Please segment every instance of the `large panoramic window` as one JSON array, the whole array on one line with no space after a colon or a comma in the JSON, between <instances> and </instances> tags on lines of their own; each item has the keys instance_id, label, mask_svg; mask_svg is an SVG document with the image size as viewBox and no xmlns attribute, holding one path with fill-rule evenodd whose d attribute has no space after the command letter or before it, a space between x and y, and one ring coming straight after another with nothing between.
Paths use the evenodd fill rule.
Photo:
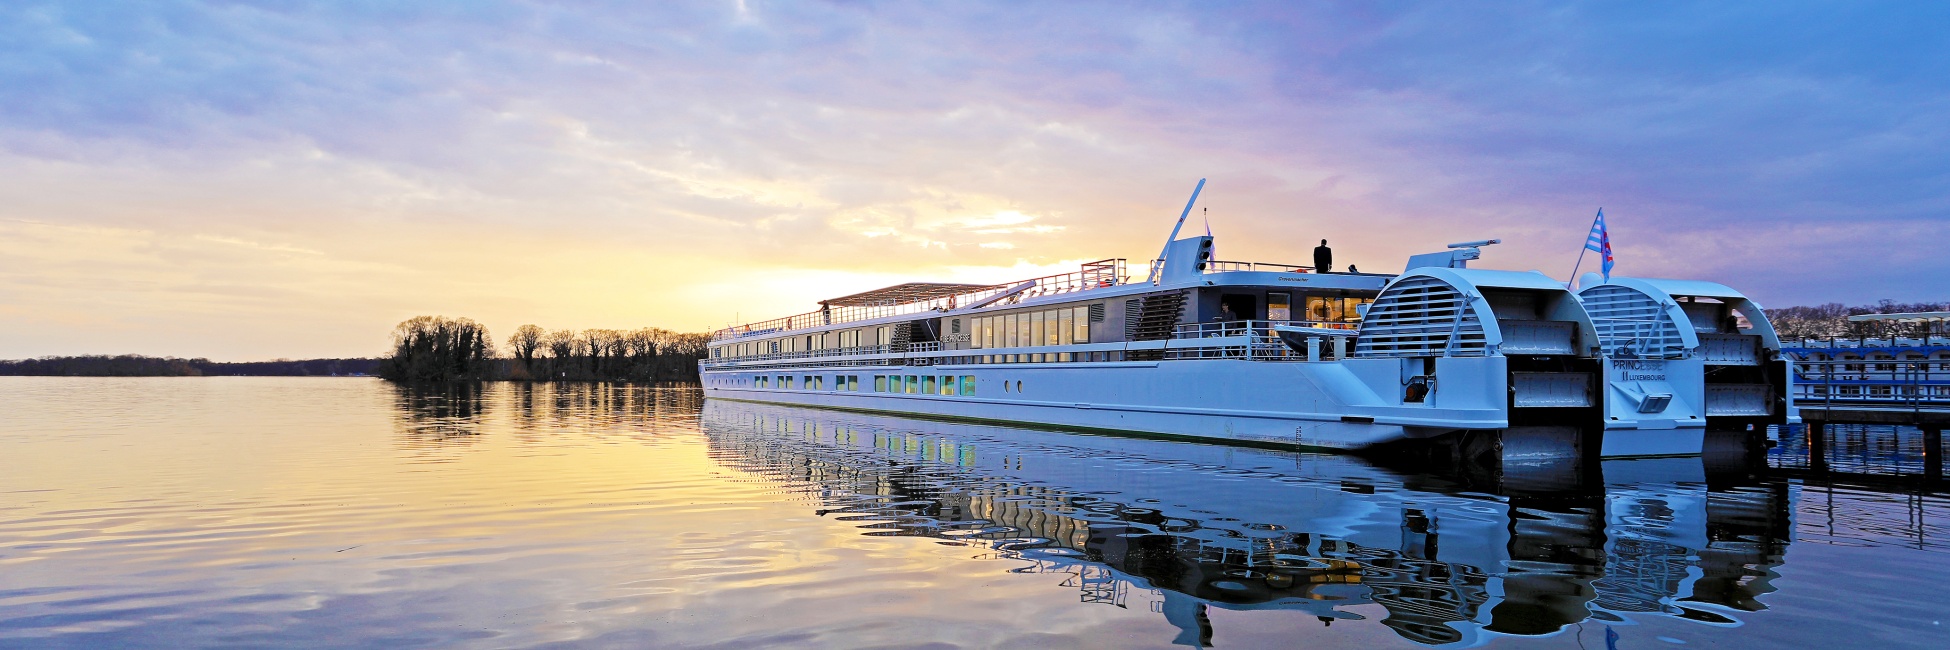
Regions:
<instances>
[{"instance_id":1,"label":"large panoramic window","mask_svg":"<svg viewBox=\"0 0 1950 650\"><path fill-rule=\"evenodd\" d=\"M1089 343L1089 306L1079 306L1059 309L974 318L970 323L971 347L981 349L1051 346Z\"/></svg>"}]
</instances>

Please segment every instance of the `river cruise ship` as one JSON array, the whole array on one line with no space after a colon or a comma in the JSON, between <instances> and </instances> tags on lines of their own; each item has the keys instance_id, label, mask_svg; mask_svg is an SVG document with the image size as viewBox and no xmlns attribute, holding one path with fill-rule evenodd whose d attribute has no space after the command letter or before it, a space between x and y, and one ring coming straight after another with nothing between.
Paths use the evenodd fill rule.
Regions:
<instances>
[{"instance_id":1,"label":"river cruise ship","mask_svg":"<svg viewBox=\"0 0 1950 650\"><path fill-rule=\"evenodd\" d=\"M1076 272L998 284L908 283L820 301L814 312L717 330L700 368L706 397L1107 433L1340 449L1451 435L1516 455L1595 446L1603 457L1700 454L1705 428L1797 422L1780 341L1759 306L1731 288L1712 282L1587 276L1576 290L1540 273L1467 268L1493 240L1452 244L1445 251L1413 256L1400 274L1323 272L1309 266L1216 260L1211 235L1178 238L1176 229L1159 258L1133 272L1122 258L1084 263ZM1515 439L1504 431L1577 431L1573 439Z\"/></svg>"}]
</instances>

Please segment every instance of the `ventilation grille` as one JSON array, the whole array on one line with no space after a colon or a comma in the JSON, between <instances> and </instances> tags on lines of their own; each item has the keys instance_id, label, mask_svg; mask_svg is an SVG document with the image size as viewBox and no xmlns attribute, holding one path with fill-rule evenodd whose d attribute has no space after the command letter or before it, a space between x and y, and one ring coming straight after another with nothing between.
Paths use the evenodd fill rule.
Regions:
<instances>
[{"instance_id":1,"label":"ventilation grille","mask_svg":"<svg viewBox=\"0 0 1950 650\"><path fill-rule=\"evenodd\" d=\"M1354 356L1370 358L1452 356L1485 356L1487 352L1485 332L1475 310L1469 308L1466 296L1449 284L1434 278L1418 277L1399 281L1387 289L1369 307L1360 327Z\"/></svg>"},{"instance_id":2,"label":"ventilation grille","mask_svg":"<svg viewBox=\"0 0 1950 650\"><path fill-rule=\"evenodd\" d=\"M1088 321L1093 323L1102 322L1106 319L1106 309L1104 304L1100 303L1088 305Z\"/></svg>"},{"instance_id":3,"label":"ventilation grille","mask_svg":"<svg viewBox=\"0 0 1950 650\"><path fill-rule=\"evenodd\" d=\"M1579 297L1592 320L1606 356L1632 358L1685 358L1687 351L1677 325L1663 306L1642 292L1626 287L1614 285L1599 285L1581 292Z\"/></svg>"}]
</instances>

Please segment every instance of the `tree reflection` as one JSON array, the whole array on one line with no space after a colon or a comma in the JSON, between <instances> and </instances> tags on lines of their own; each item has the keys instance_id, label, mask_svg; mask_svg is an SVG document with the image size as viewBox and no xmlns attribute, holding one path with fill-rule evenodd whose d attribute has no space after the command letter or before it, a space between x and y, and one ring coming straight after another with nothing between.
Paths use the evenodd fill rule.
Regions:
<instances>
[{"instance_id":1,"label":"tree reflection","mask_svg":"<svg viewBox=\"0 0 1950 650\"><path fill-rule=\"evenodd\" d=\"M486 404L483 385L478 382L433 384L393 384L396 426L402 448L423 451L473 443L482 433L482 418Z\"/></svg>"}]
</instances>

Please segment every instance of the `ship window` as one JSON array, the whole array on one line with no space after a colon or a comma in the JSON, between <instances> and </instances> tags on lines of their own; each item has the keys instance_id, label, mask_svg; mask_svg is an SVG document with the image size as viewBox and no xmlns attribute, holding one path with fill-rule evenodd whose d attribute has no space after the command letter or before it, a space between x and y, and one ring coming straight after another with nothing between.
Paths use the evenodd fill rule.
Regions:
<instances>
[{"instance_id":1,"label":"ship window","mask_svg":"<svg viewBox=\"0 0 1950 650\"><path fill-rule=\"evenodd\" d=\"M848 376L847 390L856 392L859 391L859 376Z\"/></svg>"},{"instance_id":2,"label":"ship window","mask_svg":"<svg viewBox=\"0 0 1950 650\"><path fill-rule=\"evenodd\" d=\"M1091 315L1091 310L1102 311L1102 305L1072 308L1074 323L1070 341L1075 344L1090 343L1089 324L1093 319ZM1101 320L1101 314L1094 319Z\"/></svg>"},{"instance_id":3,"label":"ship window","mask_svg":"<svg viewBox=\"0 0 1950 650\"><path fill-rule=\"evenodd\" d=\"M781 376L781 388L788 389L793 388L793 378L790 376Z\"/></svg>"},{"instance_id":4,"label":"ship window","mask_svg":"<svg viewBox=\"0 0 1950 650\"><path fill-rule=\"evenodd\" d=\"M908 394L916 394L919 390L919 384L917 376L906 376L904 380L904 392Z\"/></svg>"},{"instance_id":5,"label":"ship window","mask_svg":"<svg viewBox=\"0 0 1950 650\"><path fill-rule=\"evenodd\" d=\"M875 329L876 337L876 341L875 345L882 346L891 344L891 331L890 327L884 326L880 326Z\"/></svg>"},{"instance_id":6,"label":"ship window","mask_svg":"<svg viewBox=\"0 0 1950 650\"><path fill-rule=\"evenodd\" d=\"M1344 303L1342 299L1316 296L1307 297L1307 320L1318 322L1338 322L1343 320Z\"/></svg>"},{"instance_id":7,"label":"ship window","mask_svg":"<svg viewBox=\"0 0 1950 650\"><path fill-rule=\"evenodd\" d=\"M1010 383L1005 380L1001 384L1005 392L1010 392Z\"/></svg>"},{"instance_id":8,"label":"ship window","mask_svg":"<svg viewBox=\"0 0 1950 650\"><path fill-rule=\"evenodd\" d=\"M956 385L954 376L942 376L938 394L951 396L956 394Z\"/></svg>"},{"instance_id":9,"label":"ship window","mask_svg":"<svg viewBox=\"0 0 1950 650\"><path fill-rule=\"evenodd\" d=\"M1016 335L1017 323L1015 315L1005 315L999 317L1000 323L998 330L998 346L1005 348L1017 347Z\"/></svg>"},{"instance_id":10,"label":"ship window","mask_svg":"<svg viewBox=\"0 0 1950 650\"><path fill-rule=\"evenodd\" d=\"M873 392L887 392L887 385L886 376L876 375L873 381Z\"/></svg>"},{"instance_id":11,"label":"ship window","mask_svg":"<svg viewBox=\"0 0 1950 650\"><path fill-rule=\"evenodd\" d=\"M1054 343L1058 345L1069 345L1072 341L1072 333L1074 329L1074 321L1075 315L1073 310L1067 309L1059 311L1060 323L1056 333L1054 337Z\"/></svg>"},{"instance_id":12,"label":"ship window","mask_svg":"<svg viewBox=\"0 0 1950 650\"><path fill-rule=\"evenodd\" d=\"M1023 388L1022 381L1019 380L1015 382L1016 392L1021 393Z\"/></svg>"},{"instance_id":13,"label":"ship window","mask_svg":"<svg viewBox=\"0 0 1950 650\"><path fill-rule=\"evenodd\" d=\"M935 392L936 384L936 380L934 376L926 376L921 379L923 379L922 386L919 392L922 394L932 394Z\"/></svg>"},{"instance_id":14,"label":"ship window","mask_svg":"<svg viewBox=\"0 0 1950 650\"><path fill-rule=\"evenodd\" d=\"M1285 321L1292 320L1291 297L1290 293L1270 292L1267 295L1267 319L1273 321Z\"/></svg>"},{"instance_id":15,"label":"ship window","mask_svg":"<svg viewBox=\"0 0 1950 650\"><path fill-rule=\"evenodd\" d=\"M960 394L963 396L974 396L976 392L975 376L960 376Z\"/></svg>"},{"instance_id":16,"label":"ship window","mask_svg":"<svg viewBox=\"0 0 1950 650\"><path fill-rule=\"evenodd\" d=\"M1045 327L1046 323L1046 312L1039 312L1030 313L1030 330L1029 345L1034 346L1039 346L1046 345Z\"/></svg>"},{"instance_id":17,"label":"ship window","mask_svg":"<svg viewBox=\"0 0 1950 650\"><path fill-rule=\"evenodd\" d=\"M1373 299L1367 298L1343 298L1343 307L1341 320L1344 322L1352 322L1361 320L1362 310L1362 306L1373 302Z\"/></svg>"}]
</instances>

